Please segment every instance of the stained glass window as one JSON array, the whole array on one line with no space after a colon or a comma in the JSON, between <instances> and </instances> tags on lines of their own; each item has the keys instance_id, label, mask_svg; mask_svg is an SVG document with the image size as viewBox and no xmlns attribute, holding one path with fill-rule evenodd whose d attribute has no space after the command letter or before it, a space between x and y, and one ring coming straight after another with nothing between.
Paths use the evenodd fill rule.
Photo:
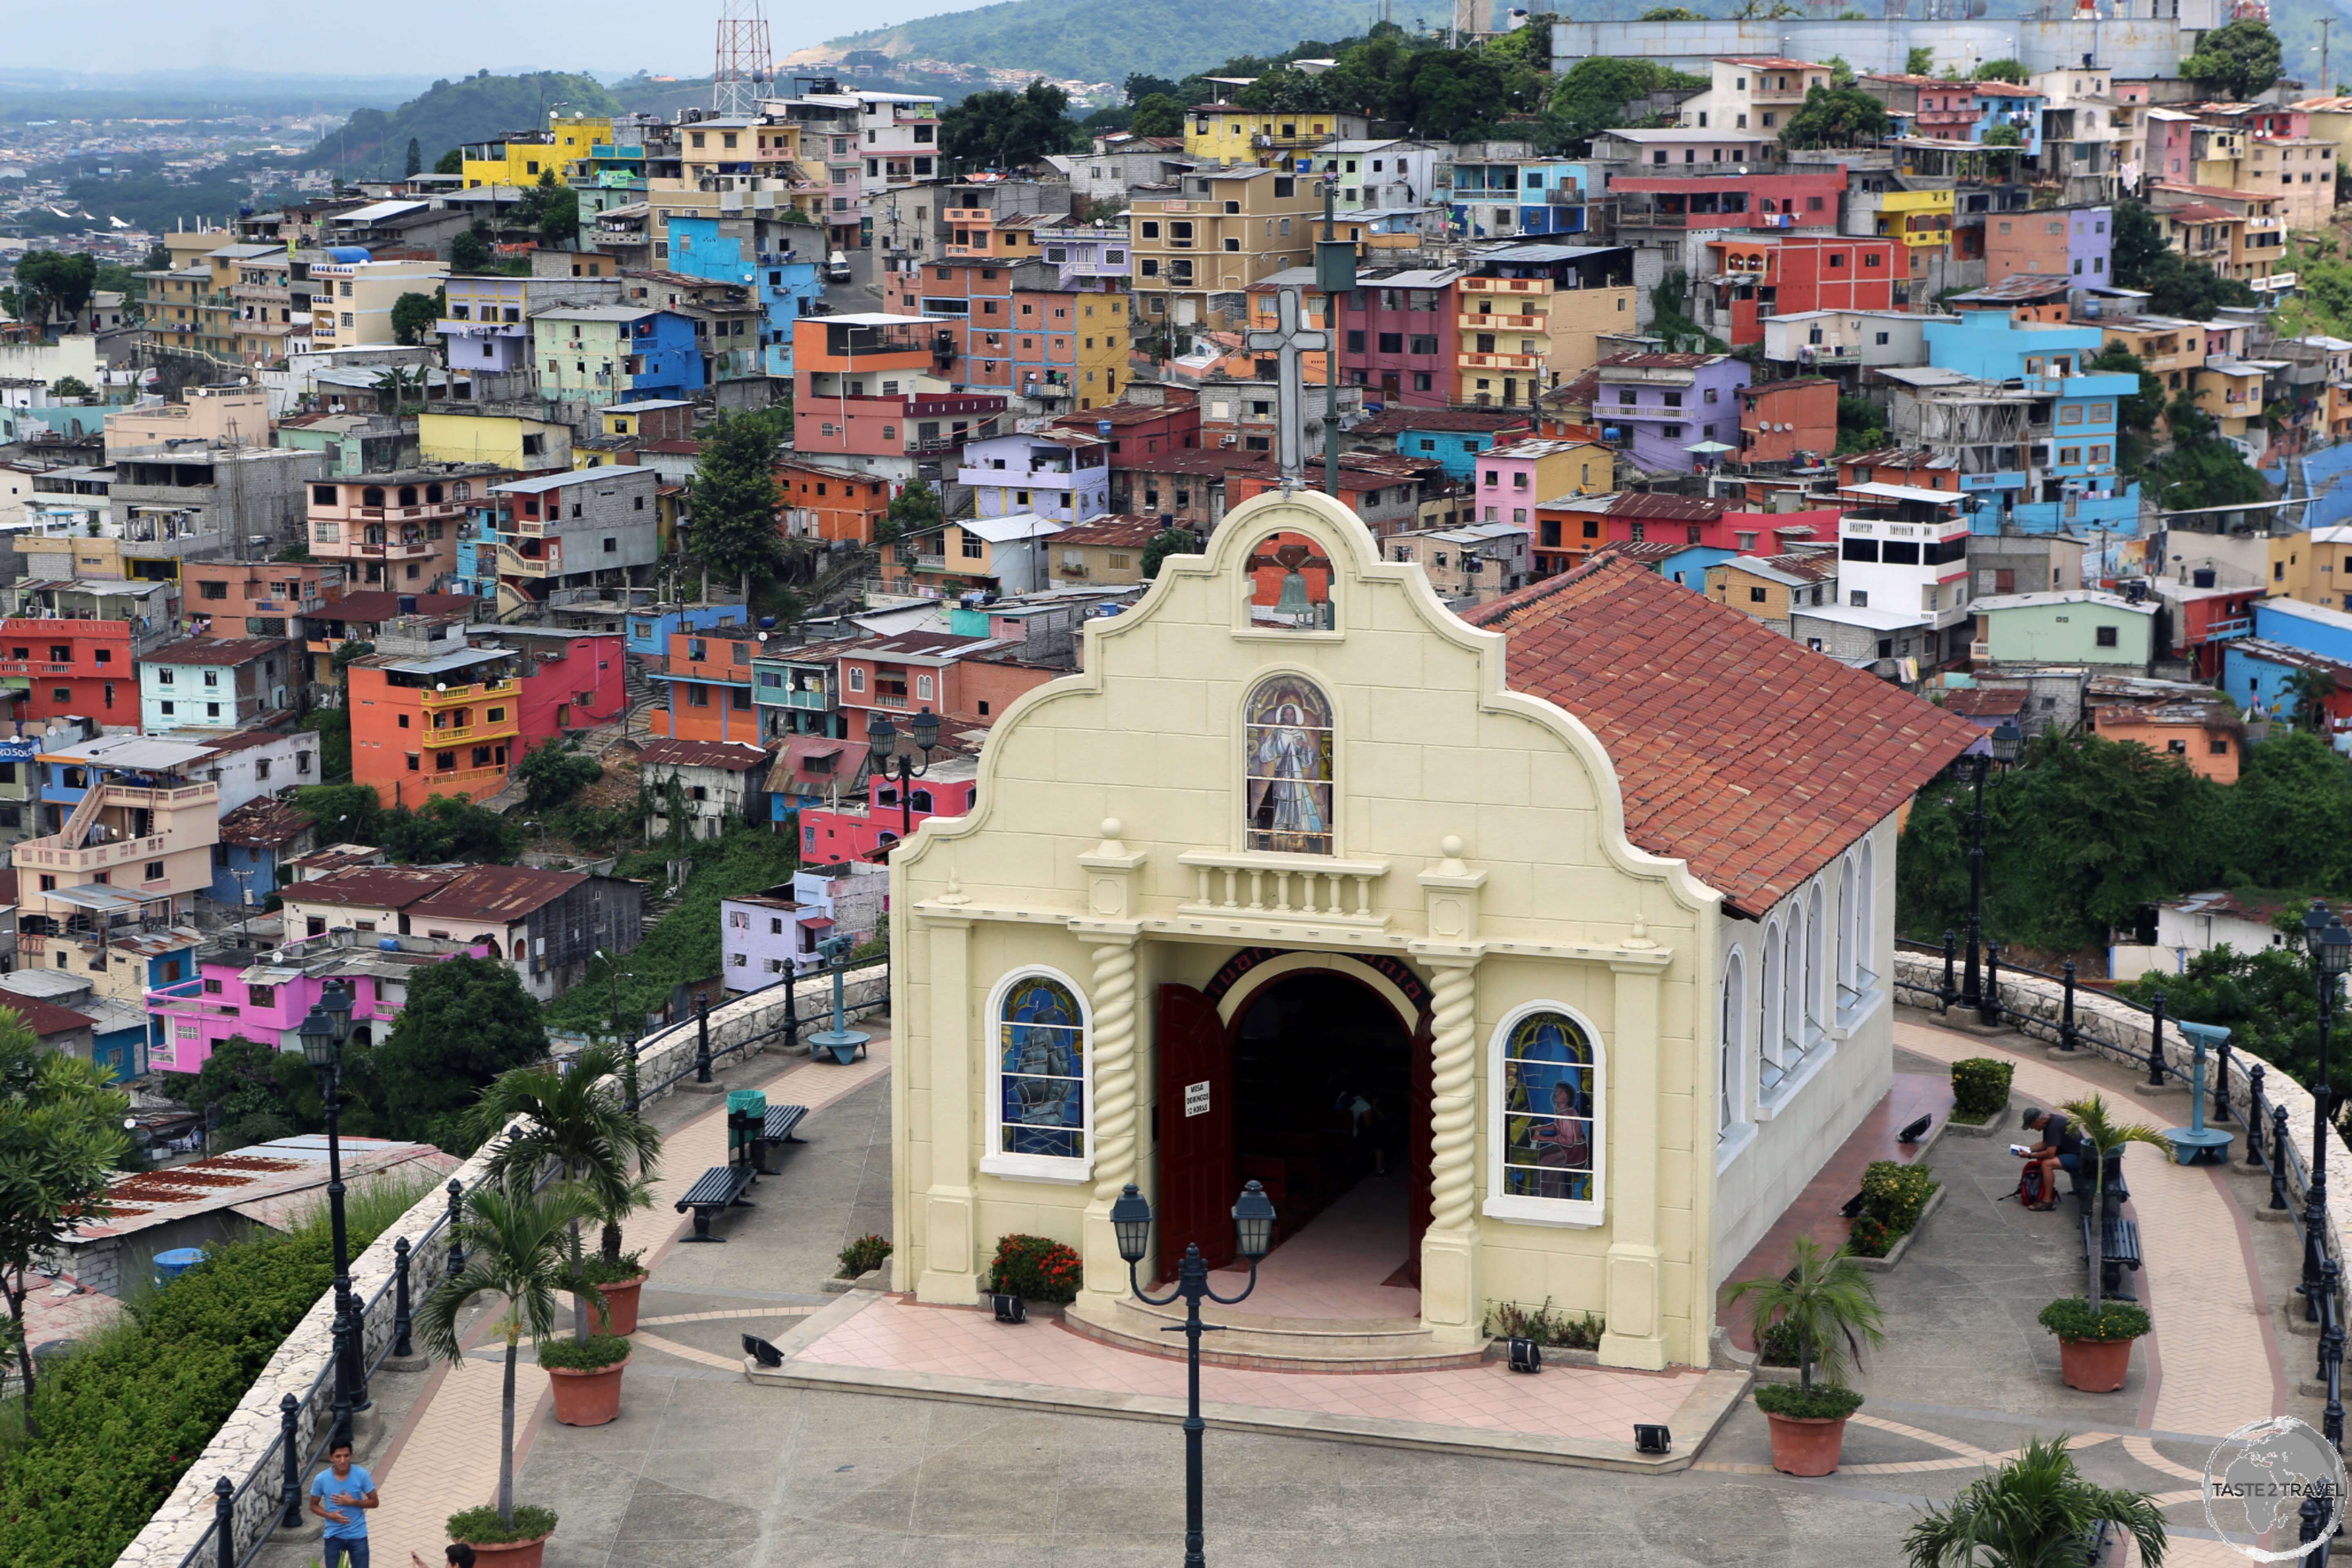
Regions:
<instances>
[{"instance_id":1,"label":"stained glass window","mask_svg":"<svg viewBox=\"0 0 2352 1568\"><path fill-rule=\"evenodd\" d=\"M1006 992L1000 1012L1001 1149L1008 1153L1081 1159L1085 1155L1084 1096L1085 1042L1081 1009L1070 990L1058 981L1039 974L1018 978Z\"/></svg>"},{"instance_id":2,"label":"stained glass window","mask_svg":"<svg viewBox=\"0 0 2352 1568\"><path fill-rule=\"evenodd\" d=\"M1249 699L1244 727L1249 849L1325 855L1333 854L1332 804L1333 750L1330 709L1325 695L1309 682L1296 677L1276 676L1259 684Z\"/></svg>"},{"instance_id":3,"label":"stained glass window","mask_svg":"<svg viewBox=\"0 0 2352 1568\"><path fill-rule=\"evenodd\" d=\"M1503 1101L1503 1193L1507 1195L1586 1201L1595 1198L1594 1175L1600 1086L1593 1045L1580 1026L1561 1013L1538 1011L1520 1019L1504 1041L1501 1077Z\"/></svg>"}]
</instances>

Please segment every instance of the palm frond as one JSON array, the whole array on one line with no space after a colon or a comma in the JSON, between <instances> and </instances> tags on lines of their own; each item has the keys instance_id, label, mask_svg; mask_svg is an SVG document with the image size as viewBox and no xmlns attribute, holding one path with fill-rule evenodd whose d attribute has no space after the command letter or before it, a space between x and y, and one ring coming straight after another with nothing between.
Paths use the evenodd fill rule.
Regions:
<instances>
[{"instance_id":1,"label":"palm frond","mask_svg":"<svg viewBox=\"0 0 2352 1568\"><path fill-rule=\"evenodd\" d=\"M1929 1509L1915 1524L1904 1541L1908 1568L2067 1568L2083 1561L2084 1544L2100 1522L2111 1523L2132 1535L2147 1568L2161 1568L2168 1542L2159 1508L2143 1493L2102 1489L2082 1479L2063 1435L2048 1442L2032 1438L2017 1456L1968 1485L1943 1509Z\"/></svg>"}]
</instances>

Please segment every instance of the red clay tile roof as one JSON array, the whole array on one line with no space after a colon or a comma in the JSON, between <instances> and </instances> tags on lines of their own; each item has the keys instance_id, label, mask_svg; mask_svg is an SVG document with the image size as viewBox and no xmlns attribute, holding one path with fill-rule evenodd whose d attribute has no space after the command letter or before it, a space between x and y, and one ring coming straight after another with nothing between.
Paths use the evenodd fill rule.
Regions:
<instances>
[{"instance_id":1,"label":"red clay tile roof","mask_svg":"<svg viewBox=\"0 0 2352 1568\"><path fill-rule=\"evenodd\" d=\"M13 1012L37 1037L45 1038L94 1027L94 1019L85 1015L62 1006L13 993L0 994L0 1010Z\"/></svg>"},{"instance_id":2,"label":"red clay tile roof","mask_svg":"<svg viewBox=\"0 0 2352 1568\"><path fill-rule=\"evenodd\" d=\"M1774 632L1632 562L1605 557L1470 611L1468 621L1506 634L1510 688L1551 700L1590 726L1610 753L1620 777L1627 837L1644 850L1681 858L1737 912L1759 918L1906 801L1983 734L1977 726Z\"/></svg>"},{"instance_id":3,"label":"red clay tile roof","mask_svg":"<svg viewBox=\"0 0 2352 1568\"><path fill-rule=\"evenodd\" d=\"M736 772L747 771L768 763L771 753L763 748L742 742L717 742L664 738L645 742L640 758L640 763L717 768Z\"/></svg>"}]
</instances>

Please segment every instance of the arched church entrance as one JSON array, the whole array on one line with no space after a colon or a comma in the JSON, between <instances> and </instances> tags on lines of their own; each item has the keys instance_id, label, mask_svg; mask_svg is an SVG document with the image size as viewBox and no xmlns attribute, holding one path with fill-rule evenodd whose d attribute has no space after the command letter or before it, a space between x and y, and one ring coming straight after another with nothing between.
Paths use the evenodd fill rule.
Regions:
<instances>
[{"instance_id":1,"label":"arched church entrance","mask_svg":"<svg viewBox=\"0 0 2352 1568\"><path fill-rule=\"evenodd\" d=\"M1419 1314L1418 1242L1428 1219L1428 1015L1426 988L1401 961L1254 950L1235 956L1203 990L1174 985L1161 988L1159 1045L1160 1275L1171 1279L1187 1244L1198 1244L1213 1269L1234 1266L1231 1206L1243 1182L1260 1181L1278 1211L1275 1247L1263 1263L1250 1312L1257 1316L1410 1318Z\"/></svg>"}]
</instances>

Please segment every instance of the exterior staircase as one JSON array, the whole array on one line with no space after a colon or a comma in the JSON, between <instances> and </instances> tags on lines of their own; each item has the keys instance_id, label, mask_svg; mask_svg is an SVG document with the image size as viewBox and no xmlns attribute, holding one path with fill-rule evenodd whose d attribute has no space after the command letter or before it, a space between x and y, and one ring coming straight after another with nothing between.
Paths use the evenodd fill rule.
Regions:
<instances>
[{"instance_id":1,"label":"exterior staircase","mask_svg":"<svg viewBox=\"0 0 2352 1568\"><path fill-rule=\"evenodd\" d=\"M1260 1316L1204 1303L1205 1313L1222 1331L1203 1338L1201 1356L1204 1363L1255 1370L1342 1373L1427 1370L1476 1365L1486 1359L1485 1348L1441 1347L1417 1318L1318 1319ZM1181 1302L1156 1308L1129 1297L1104 1314L1083 1302L1067 1310L1064 1321L1073 1331L1126 1350L1179 1358L1186 1352L1182 1334L1163 1331L1185 1321Z\"/></svg>"}]
</instances>

